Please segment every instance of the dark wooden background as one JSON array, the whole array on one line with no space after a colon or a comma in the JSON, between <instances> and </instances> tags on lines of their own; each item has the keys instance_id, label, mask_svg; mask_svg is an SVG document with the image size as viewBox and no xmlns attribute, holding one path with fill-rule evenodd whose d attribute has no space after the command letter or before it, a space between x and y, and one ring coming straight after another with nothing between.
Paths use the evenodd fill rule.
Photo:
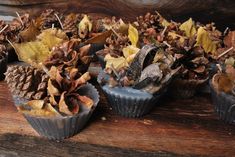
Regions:
<instances>
[{"instance_id":1,"label":"dark wooden background","mask_svg":"<svg viewBox=\"0 0 235 157\"><path fill-rule=\"evenodd\" d=\"M108 15L121 17L130 20L134 20L137 15L142 15L149 11L157 10L169 19L173 19L179 21L183 21L189 18L189 17L193 17L194 19L205 23L214 21L221 30L225 29L227 26L234 29L235 27L235 0L38 0L40 1L32 0L0 0L0 15L10 15L15 16L15 12L17 11L20 13L28 12L33 15L36 15L41 12L42 9L50 8L54 8L64 12L71 12L96 13L104 15Z\"/></svg>"}]
</instances>

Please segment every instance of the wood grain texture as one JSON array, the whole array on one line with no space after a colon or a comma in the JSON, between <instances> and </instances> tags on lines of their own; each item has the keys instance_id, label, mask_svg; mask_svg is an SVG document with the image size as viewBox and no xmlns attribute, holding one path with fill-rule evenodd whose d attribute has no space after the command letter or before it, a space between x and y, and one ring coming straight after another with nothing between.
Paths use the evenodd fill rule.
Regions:
<instances>
[{"instance_id":1,"label":"wood grain texture","mask_svg":"<svg viewBox=\"0 0 235 157\"><path fill-rule=\"evenodd\" d=\"M191 17L204 23L215 21L222 30L223 29L228 26L235 29L235 11L234 9L235 5L235 1L231 0L223 0L225 1L217 0L155 0L157 1L149 0L88 0L43 0L39 1L31 0L9 0L7 1L0 1L0 14L6 15L10 15L15 16L16 11L23 13L27 12L33 15L37 15L43 10L47 8L53 8L63 12L71 12L94 13L104 15L114 16L121 17L127 20L134 20L136 16L145 14L146 12L153 11L157 10L169 19L175 19L179 21L183 21Z\"/></svg>"},{"instance_id":2,"label":"wood grain texture","mask_svg":"<svg viewBox=\"0 0 235 157\"><path fill-rule=\"evenodd\" d=\"M198 96L189 100L173 100L167 97L157 104L155 109L149 114L139 119L130 119L121 117L115 114L110 108L104 96L101 91L101 99L95 112L87 126L82 132L75 136L62 142L51 141L44 138L39 137L37 133L32 129L21 114L17 112L13 103L5 82L0 82L0 154L5 154L10 153L16 156L29 156L33 154L36 156L75 156L79 155L88 156L94 156L95 153L99 156L163 156L225 156L232 157L235 153L235 126L225 124L215 116L210 100L208 96ZM102 120L103 116L107 120Z\"/></svg>"}]
</instances>

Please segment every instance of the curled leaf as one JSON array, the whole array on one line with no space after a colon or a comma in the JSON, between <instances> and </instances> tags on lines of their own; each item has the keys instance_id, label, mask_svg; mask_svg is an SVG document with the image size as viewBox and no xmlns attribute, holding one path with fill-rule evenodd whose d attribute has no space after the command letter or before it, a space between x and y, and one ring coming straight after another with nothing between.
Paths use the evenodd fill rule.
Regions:
<instances>
[{"instance_id":1,"label":"curled leaf","mask_svg":"<svg viewBox=\"0 0 235 157\"><path fill-rule=\"evenodd\" d=\"M27 104L21 105L17 108L19 112L29 115L34 116L44 117L48 117L61 116L51 105L52 104L46 103L45 105L43 100L31 100L33 101L29 101Z\"/></svg>"},{"instance_id":2,"label":"curled leaf","mask_svg":"<svg viewBox=\"0 0 235 157\"><path fill-rule=\"evenodd\" d=\"M135 55L140 49L132 45L130 45L128 46L124 48L123 48L122 52L123 50L123 54L129 64L133 59L134 59Z\"/></svg>"},{"instance_id":3,"label":"curled leaf","mask_svg":"<svg viewBox=\"0 0 235 157\"><path fill-rule=\"evenodd\" d=\"M138 31L135 27L130 24L129 23L128 33L128 37L131 42L131 43L133 46L137 46L138 41L139 37L138 35Z\"/></svg>"},{"instance_id":4,"label":"curled leaf","mask_svg":"<svg viewBox=\"0 0 235 157\"><path fill-rule=\"evenodd\" d=\"M112 57L109 53L108 55L106 55L104 59L106 62L106 68L110 68L112 65L114 68L114 69L118 70L124 67L127 67L128 65L128 64L125 58L124 57L120 57L116 58Z\"/></svg>"},{"instance_id":5,"label":"curled leaf","mask_svg":"<svg viewBox=\"0 0 235 157\"><path fill-rule=\"evenodd\" d=\"M94 103L92 99L86 96L82 96L78 95L78 99L80 100L83 105L85 105L89 110L93 105Z\"/></svg>"},{"instance_id":6,"label":"curled leaf","mask_svg":"<svg viewBox=\"0 0 235 157\"><path fill-rule=\"evenodd\" d=\"M19 35L22 41L24 42L26 41L30 41L35 40L37 35L41 33L40 32L38 28L36 26L34 21L32 21L27 29L24 30L19 33Z\"/></svg>"},{"instance_id":7,"label":"curled leaf","mask_svg":"<svg viewBox=\"0 0 235 157\"><path fill-rule=\"evenodd\" d=\"M13 44L17 54L20 61L23 61L32 65L38 64L45 61L49 56L50 54L50 52L47 46L45 45L40 41L32 41L34 42L30 42L20 43L21 44L15 43Z\"/></svg>"},{"instance_id":8,"label":"curled leaf","mask_svg":"<svg viewBox=\"0 0 235 157\"><path fill-rule=\"evenodd\" d=\"M211 54L215 55L217 47L217 42L211 40L208 32L202 27L201 27L198 29L196 42L195 46L202 46L202 47L206 53L213 53Z\"/></svg>"},{"instance_id":9,"label":"curled leaf","mask_svg":"<svg viewBox=\"0 0 235 157\"><path fill-rule=\"evenodd\" d=\"M61 30L59 29L53 28L54 29L50 28L51 29L47 29L45 30L40 34L36 37L41 40L43 44L47 45L50 50L55 46L59 44L68 39L67 35Z\"/></svg>"},{"instance_id":10,"label":"curled leaf","mask_svg":"<svg viewBox=\"0 0 235 157\"><path fill-rule=\"evenodd\" d=\"M79 31L79 35L81 38L85 38L87 36L88 32L90 32L92 29L92 24L87 15L84 15L83 19L82 19L78 25Z\"/></svg>"},{"instance_id":11,"label":"curled leaf","mask_svg":"<svg viewBox=\"0 0 235 157\"><path fill-rule=\"evenodd\" d=\"M194 21L193 22L192 18L191 18L182 24L181 25L179 28L181 29L179 30L185 31L185 33L187 37L191 37L195 35L196 33L196 29Z\"/></svg>"},{"instance_id":12,"label":"curled leaf","mask_svg":"<svg viewBox=\"0 0 235 157\"><path fill-rule=\"evenodd\" d=\"M73 115L73 113L69 110L68 106L65 101L65 93L67 92L63 92L61 95L59 103L59 111L67 115Z\"/></svg>"},{"instance_id":13,"label":"curled leaf","mask_svg":"<svg viewBox=\"0 0 235 157\"><path fill-rule=\"evenodd\" d=\"M185 39L185 37L177 34L174 32L168 32L168 36L170 36L174 39L179 39L180 43L184 43Z\"/></svg>"},{"instance_id":14,"label":"curled leaf","mask_svg":"<svg viewBox=\"0 0 235 157\"><path fill-rule=\"evenodd\" d=\"M48 92L51 96L60 95L60 93L58 89L52 84L52 80L50 78L48 81L48 87L47 88Z\"/></svg>"}]
</instances>

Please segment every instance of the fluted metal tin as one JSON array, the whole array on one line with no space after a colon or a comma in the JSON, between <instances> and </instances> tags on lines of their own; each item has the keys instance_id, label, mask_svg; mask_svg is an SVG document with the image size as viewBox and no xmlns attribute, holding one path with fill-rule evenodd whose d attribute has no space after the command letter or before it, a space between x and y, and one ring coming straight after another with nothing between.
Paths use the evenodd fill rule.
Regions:
<instances>
[{"instance_id":1,"label":"fluted metal tin","mask_svg":"<svg viewBox=\"0 0 235 157\"><path fill-rule=\"evenodd\" d=\"M215 91L215 90L211 82L210 81L211 93L212 103L213 103L215 111L219 116L220 118L221 119L228 123L233 124L235 124L235 96L231 95L232 94L227 94L223 92L219 92Z\"/></svg>"},{"instance_id":2,"label":"fluted metal tin","mask_svg":"<svg viewBox=\"0 0 235 157\"><path fill-rule=\"evenodd\" d=\"M193 80L195 79L189 80L184 80L179 78L175 78L171 83L170 86L169 91L174 98L185 99L193 97L197 91L198 87L207 81L207 79L203 80Z\"/></svg>"},{"instance_id":3,"label":"fluted metal tin","mask_svg":"<svg viewBox=\"0 0 235 157\"><path fill-rule=\"evenodd\" d=\"M157 105L156 103L162 94L165 90L161 90L161 92L154 95L147 93L147 92L131 88L132 87L114 87L112 88L107 85L102 85L104 86L101 86L107 98L109 103L116 113L117 113L125 117L140 117L150 112L153 107ZM101 71L97 79L99 83L101 83L101 79L102 77L103 71Z\"/></svg>"},{"instance_id":4,"label":"fluted metal tin","mask_svg":"<svg viewBox=\"0 0 235 157\"><path fill-rule=\"evenodd\" d=\"M80 132L84 127L92 114L97 105L99 101L99 96L98 92L94 86L88 83L87 84L80 88L80 92L78 92L88 96L93 99L94 103L94 105L90 110L85 108L81 108L81 112L78 114L73 116L57 117L50 118L42 117L36 117L24 114L24 116L32 127L42 136L49 138L49 139L60 140L73 136Z\"/></svg>"}]
</instances>

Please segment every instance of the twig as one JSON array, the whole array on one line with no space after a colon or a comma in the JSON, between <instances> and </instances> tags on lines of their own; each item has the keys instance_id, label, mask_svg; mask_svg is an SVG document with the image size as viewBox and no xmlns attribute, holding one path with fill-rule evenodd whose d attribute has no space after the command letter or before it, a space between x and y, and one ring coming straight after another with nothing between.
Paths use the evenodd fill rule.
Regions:
<instances>
[{"instance_id":1,"label":"twig","mask_svg":"<svg viewBox=\"0 0 235 157\"><path fill-rule=\"evenodd\" d=\"M167 29L167 27L166 25L163 31L162 30L161 36L165 36L164 35Z\"/></svg>"},{"instance_id":2,"label":"twig","mask_svg":"<svg viewBox=\"0 0 235 157\"><path fill-rule=\"evenodd\" d=\"M221 65L220 64L216 64L217 67L220 72L222 72L223 71Z\"/></svg>"},{"instance_id":3,"label":"twig","mask_svg":"<svg viewBox=\"0 0 235 157\"><path fill-rule=\"evenodd\" d=\"M60 24L62 29L64 29L63 26L63 25L58 15L56 13L54 14L58 20Z\"/></svg>"},{"instance_id":4,"label":"twig","mask_svg":"<svg viewBox=\"0 0 235 157\"><path fill-rule=\"evenodd\" d=\"M54 23L53 23L51 28L54 29Z\"/></svg>"},{"instance_id":5,"label":"twig","mask_svg":"<svg viewBox=\"0 0 235 157\"><path fill-rule=\"evenodd\" d=\"M1 34L9 25L8 24L4 26L0 31Z\"/></svg>"},{"instance_id":6,"label":"twig","mask_svg":"<svg viewBox=\"0 0 235 157\"><path fill-rule=\"evenodd\" d=\"M232 50L233 50L234 47L232 45L232 47L228 49L218 56L217 59L218 59L226 54Z\"/></svg>"},{"instance_id":7,"label":"twig","mask_svg":"<svg viewBox=\"0 0 235 157\"><path fill-rule=\"evenodd\" d=\"M122 37L112 28L111 27L112 32L119 38L122 39Z\"/></svg>"},{"instance_id":8,"label":"twig","mask_svg":"<svg viewBox=\"0 0 235 157\"><path fill-rule=\"evenodd\" d=\"M22 25L23 27L24 25L24 24L21 17L20 16L18 12L16 12L16 14L18 17Z\"/></svg>"},{"instance_id":9,"label":"twig","mask_svg":"<svg viewBox=\"0 0 235 157\"><path fill-rule=\"evenodd\" d=\"M46 68L44 64L40 63L39 64L42 68L45 73L50 77L50 74L48 68Z\"/></svg>"},{"instance_id":10,"label":"twig","mask_svg":"<svg viewBox=\"0 0 235 157\"><path fill-rule=\"evenodd\" d=\"M165 41L162 42L170 48L173 47Z\"/></svg>"},{"instance_id":11,"label":"twig","mask_svg":"<svg viewBox=\"0 0 235 157\"><path fill-rule=\"evenodd\" d=\"M16 48L10 40L6 37L7 42L16 50L14 51L17 51Z\"/></svg>"},{"instance_id":12,"label":"twig","mask_svg":"<svg viewBox=\"0 0 235 157\"><path fill-rule=\"evenodd\" d=\"M223 35L226 35L229 29L229 27L226 27L226 28L223 33Z\"/></svg>"},{"instance_id":13,"label":"twig","mask_svg":"<svg viewBox=\"0 0 235 157\"><path fill-rule=\"evenodd\" d=\"M120 77L120 76L113 66L113 64L111 64L110 67L116 76L119 81Z\"/></svg>"}]
</instances>

